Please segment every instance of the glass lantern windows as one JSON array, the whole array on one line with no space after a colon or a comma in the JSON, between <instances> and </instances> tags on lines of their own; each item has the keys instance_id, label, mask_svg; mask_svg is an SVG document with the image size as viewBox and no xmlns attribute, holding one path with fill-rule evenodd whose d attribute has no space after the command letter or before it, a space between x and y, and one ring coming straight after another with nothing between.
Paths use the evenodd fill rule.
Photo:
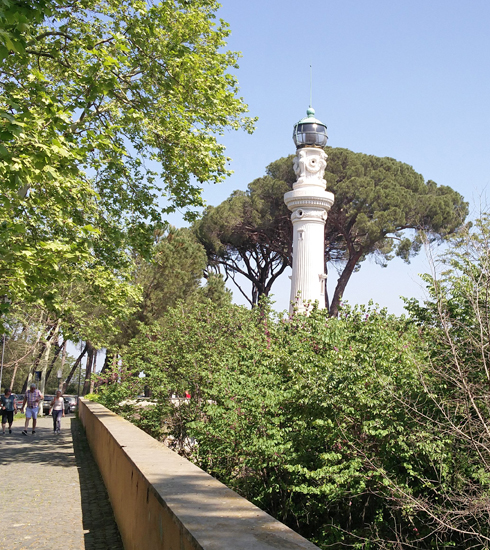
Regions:
<instances>
[{"instance_id":1,"label":"glass lantern windows","mask_svg":"<svg viewBox=\"0 0 490 550\"><path fill-rule=\"evenodd\" d=\"M294 128L293 139L297 148L306 147L325 147L327 143L327 128L323 124L319 122L299 122Z\"/></svg>"}]
</instances>

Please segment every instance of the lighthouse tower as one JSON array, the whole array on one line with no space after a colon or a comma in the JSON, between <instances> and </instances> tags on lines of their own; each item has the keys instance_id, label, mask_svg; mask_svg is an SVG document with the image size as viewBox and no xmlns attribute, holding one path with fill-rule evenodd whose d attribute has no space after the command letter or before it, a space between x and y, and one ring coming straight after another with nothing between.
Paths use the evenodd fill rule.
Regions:
<instances>
[{"instance_id":1,"label":"lighthouse tower","mask_svg":"<svg viewBox=\"0 0 490 550\"><path fill-rule=\"evenodd\" d=\"M294 126L293 137L297 150L293 165L297 180L293 186L293 190L285 194L284 199L287 206L292 212L291 218L293 225L293 260L291 282L290 313L296 305L299 312L305 312L309 301L312 305L317 300L320 308L325 308L325 255L324 230L328 212L334 201L334 195L326 190L326 182L323 178L326 165L327 156L323 149L327 142L327 127L315 117L315 110L310 106L305 117Z\"/></svg>"}]
</instances>

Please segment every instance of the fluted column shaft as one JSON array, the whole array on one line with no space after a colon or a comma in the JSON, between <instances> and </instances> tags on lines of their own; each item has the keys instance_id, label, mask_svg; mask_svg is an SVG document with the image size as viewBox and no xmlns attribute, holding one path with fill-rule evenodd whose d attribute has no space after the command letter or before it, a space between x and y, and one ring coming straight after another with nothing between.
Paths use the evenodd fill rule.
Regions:
<instances>
[{"instance_id":1,"label":"fluted column shaft","mask_svg":"<svg viewBox=\"0 0 490 550\"><path fill-rule=\"evenodd\" d=\"M323 149L310 147L298 149L294 163L294 169L298 179L293 186L293 190L285 194L285 203L292 212L291 218L293 225L293 261L291 281L290 308L291 313L295 304L299 311L305 311L308 302L318 302L320 308L325 307L325 298L324 291L326 278L324 260L325 255L324 228L328 212L334 201L334 197L332 193L325 191L326 183L323 177L326 166L327 156Z\"/></svg>"}]
</instances>

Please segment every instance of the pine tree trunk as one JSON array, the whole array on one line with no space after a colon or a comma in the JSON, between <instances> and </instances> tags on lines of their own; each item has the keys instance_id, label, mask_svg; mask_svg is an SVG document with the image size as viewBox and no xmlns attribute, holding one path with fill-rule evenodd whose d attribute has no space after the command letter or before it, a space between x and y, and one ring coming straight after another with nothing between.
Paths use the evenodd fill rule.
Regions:
<instances>
[{"instance_id":1,"label":"pine tree trunk","mask_svg":"<svg viewBox=\"0 0 490 550\"><path fill-rule=\"evenodd\" d=\"M329 314L332 317L338 317L340 304L345 288L358 262L362 255L362 251L358 251L356 252L352 252L342 273L338 280L337 284L332 301L330 305Z\"/></svg>"},{"instance_id":2,"label":"pine tree trunk","mask_svg":"<svg viewBox=\"0 0 490 550\"><path fill-rule=\"evenodd\" d=\"M106 354L103 366L100 373L101 374L105 373L109 368L110 366L111 359L113 359L114 355L113 353L108 350L106 350Z\"/></svg>"},{"instance_id":3,"label":"pine tree trunk","mask_svg":"<svg viewBox=\"0 0 490 550\"><path fill-rule=\"evenodd\" d=\"M46 343L44 352L40 363L41 371L41 377L39 387L40 392L44 395L45 391L46 381L46 376L49 365L49 358L52 344L54 340L57 340L60 325L60 321L58 320L55 325L54 329L49 339ZM39 408L39 415L43 417L43 402L41 401Z\"/></svg>"},{"instance_id":4,"label":"pine tree trunk","mask_svg":"<svg viewBox=\"0 0 490 550\"><path fill-rule=\"evenodd\" d=\"M14 386L16 376L18 368L18 363L17 361L14 365L13 373L12 376L10 384L10 388L11 390Z\"/></svg>"},{"instance_id":5,"label":"pine tree trunk","mask_svg":"<svg viewBox=\"0 0 490 550\"><path fill-rule=\"evenodd\" d=\"M62 348L62 354L60 372L61 370L61 375L63 376L64 367L66 359L66 352L67 342L68 341L64 340ZM62 390L63 385L61 382L62 377L58 382L59 382L59 389Z\"/></svg>"},{"instance_id":6,"label":"pine tree trunk","mask_svg":"<svg viewBox=\"0 0 490 550\"><path fill-rule=\"evenodd\" d=\"M94 355L92 367L92 374L95 374L96 372L96 363L98 350L94 350ZM90 381L89 393L93 393L94 389L94 384L95 382L93 376L91 376Z\"/></svg>"},{"instance_id":7,"label":"pine tree trunk","mask_svg":"<svg viewBox=\"0 0 490 550\"><path fill-rule=\"evenodd\" d=\"M87 350L87 343L86 343L84 348L72 367L62 387L62 392L64 393L69 385L75 372Z\"/></svg>"},{"instance_id":8,"label":"pine tree trunk","mask_svg":"<svg viewBox=\"0 0 490 550\"><path fill-rule=\"evenodd\" d=\"M49 367L47 371L46 376L45 383L47 384L49 378L55 363L63 347L66 347L66 341L63 341L62 345L60 346L57 342L54 344L55 348L55 352L53 358Z\"/></svg>"},{"instance_id":9,"label":"pine tree trunk","mask_svg":"<svg viewBox=\"0 0 490 550\"><path fill-rule=\"evenodd\" d=\"M88 341L87 344L89 346L86 366L84 383L81 395L85 395L89 393L90 387L90 380L92 372L93 365L94 359L94 352L96 351Z\"/></svg>"}]
</instances>

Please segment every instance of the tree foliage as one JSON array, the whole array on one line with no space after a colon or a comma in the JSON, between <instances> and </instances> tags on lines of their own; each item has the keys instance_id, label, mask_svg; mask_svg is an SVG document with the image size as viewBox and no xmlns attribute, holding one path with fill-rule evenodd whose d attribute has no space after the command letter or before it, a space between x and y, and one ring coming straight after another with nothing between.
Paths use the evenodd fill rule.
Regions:
<instances>
[{"instance_id":1,"label":"tree foliage","mask_svg":"<svg viewBox=\"0 0 490 550\"><path fill-rule=\"evenodd\" d=\"M451 239L451 248L442 256L440 265L434 265L433 274L425 276L429 298L423 305L413 299L407 301L407 307L418 325L429 356L429 368L422 374L421 379L430 401L430 407L422 409L417 401L406 400L404 404L414 420L430 418L436 436L440 439L445 438L451 440L451 451L448 457L454 473L449 483L442 483L434 488L435 502L428 502L426 496L400 495L399 504L417 510L430 511L430 522L439 533L456 532L474 543L475 547L488 548L490 541L488 518L490 511L490 350L490 216L484 215Z\"/></svg>"},{"instance_id":2,"label":"tree foliage","mask_svg":"<svg viewBox=\"0 0 490 550\"><path fill-rule=\"evenodd\" d=\"M132 316L121 321L121 335L114 338L113 342L119 346L125 344L137 334L141 326L148 326L160 320L168 309L174 307L177 302L201 301L211 298L218 304L227 305L231 303L231 293L225 289L222 279L216 275L209 275L205 285L201 285L206 264L206 254L204 249L188 228L176 229L170 226L167 230L155 234L155 243L151 260L146 260L141 257L137 258L133 282L137 287L141 288L141 299L134 304Z\"/></svg>"},{"instance_id":3,"label":"tree foliage","mask_svg":"<svg viewBox=\"0 0 490 550\"><path fill-rule=\"evenodd\" d=\"M128 295L118 293L116 288L107 288L100 284L102 277L94 277L92 285L79 283L61 286L58 291L64 307L61 316L38 305L14 303L6 321L8 332L6 340L8 353L5 382L10 384L12 379L20 389L31 381L34 371L44 370L47 378L54 353L58 356L64 341L81 342L83 350L79 360L87 356L88 361L85 373L84 393L88 391L97 351L103 347L107 348L106 363L110 363L117 356L119 348L137 335L141 326L149 325L160 320L168 309L180 301L207 302L211 299L222 306L231 304L231 294L225 287L221 277L212 274L202 285L203 271L206 265L206 254L189 229L176 229L170 226L166 231L156 231L151 261L138 256L135 261L130 289L132 293ZM66 388L79 365L71 361L69 370L63 374Z\"/></svg>"},{"instance_id":4,"label":"tree foliage","mask_svg":"<svg viewBox=\"0 0 490 550\"><path fill-rule=\"evenodd\" d=\"M202 205L201 184L222 181L228 173L224 148L216 138L227 128L252 130L252 120L242 117L247 107L237 95L237 81L227 70L236 67L238 54L224 50L229 30L226 23L213 21L217 3L207 0L167 2L132 0L59 0L55 2L14 2L2 0L0 15L0 178L3 186L0 207L0 293L14 300L43 300L48 308L55 301L58 283L99 271L115 287L129 277L131 248L148 255L153 227L163 221L161 216L176 209Z\"/></svg>"},{"instance_id":5,"label":"tree foliage","mask_svg":"<svg viewBox=\"0 0 490 550\"><path fill-rule=\"evenodd\" d=\"M283 196L289 189L286 183L268 176L254 181L249 186L247 192L235 191L230 198L217 207L208 207L202 218L195 222L193 227L195 234L206 250L211 270L223 267L227 277L236 282L236 275L242 275L252 282L252 291L250 297L237 282L239 289L252 305L257 304L260 296L268 296L274 282L291 263L292 243L290 218L284 203Z\"/></svg>"},{"instance_id":6,"label":"tree foliage","mask_svg":"<svg viewBox=\"0 0 490 550\"><path fill-rule=\"evenodd\" d=\"M326 311L313 310L309 317L299 315L285 321L269 310L266 304L250 310L235 306L220 308L211 303L181 305L168 311L158 325L144 329L122 354L122 365L104 376L98 399L181 452L222 481L323 548L429 548L464 547L479 541L473 534L453 528L442 529L433 521L432 512L445 503L440 498L445 488L464 496L455 480L470 475L475 490L486 491L487 483L456 451L453 436L439 429L432 394L441 380L432 375L428 352L418 327L411 319L399 319L371 308L343 309L339 318L329 318ZM144 410L129 405L127 400L141 392L144 386L151 388L156 405ZM176 408L168 398L175 393L182 395L189 389L192 398ZM414 403L421 414L413 415ZM489 530L481 524L484 538Z\"/></svg>"},{"instance_id":7,"label":"tree foliage","mask_svg":"<svg viewBox=\"0 0 490 550\"><path fill-rule=\"evenodd\" d=\"M32 27L39 24L48 15L52 15L52 10L56 3L56 0L0 0L0 51L1 59L4 59L10 52L24 52L27 45L27 38Z\"/></svg>"},{"instance_id":8,"label":"tree foliage","mask_svg":"<svg viewBox=\"0 0 490 550\"><path fill-rule=\"evenodd\" d=\"M338 148L326 148L329 157L325 176L328 190L334 193L335 201L328 215L325 231L325 260L339 270L339 276L331 302L326 304L332 315L337 315L341 297L352 274L368 256L374 257L379 264L384 266L396 255L408 262L421 248L420 232L433 241L439 241L459 228L467 215L467 204L459 194L447 186L439 186L431 180L427 181L410 166L390 158L381 158ZM267 168L265 176L252 182L245 193L237 192L216 208L209 208L196 226L197 234L207 250L210 264L223 267L229 277L238 272L252 282L251 302L255 304L261 295L268 295L275 278L291 263L292 227L283 197L296 180L292 165L293 156L272 162Z\"/></svg>"}]
</instances>

